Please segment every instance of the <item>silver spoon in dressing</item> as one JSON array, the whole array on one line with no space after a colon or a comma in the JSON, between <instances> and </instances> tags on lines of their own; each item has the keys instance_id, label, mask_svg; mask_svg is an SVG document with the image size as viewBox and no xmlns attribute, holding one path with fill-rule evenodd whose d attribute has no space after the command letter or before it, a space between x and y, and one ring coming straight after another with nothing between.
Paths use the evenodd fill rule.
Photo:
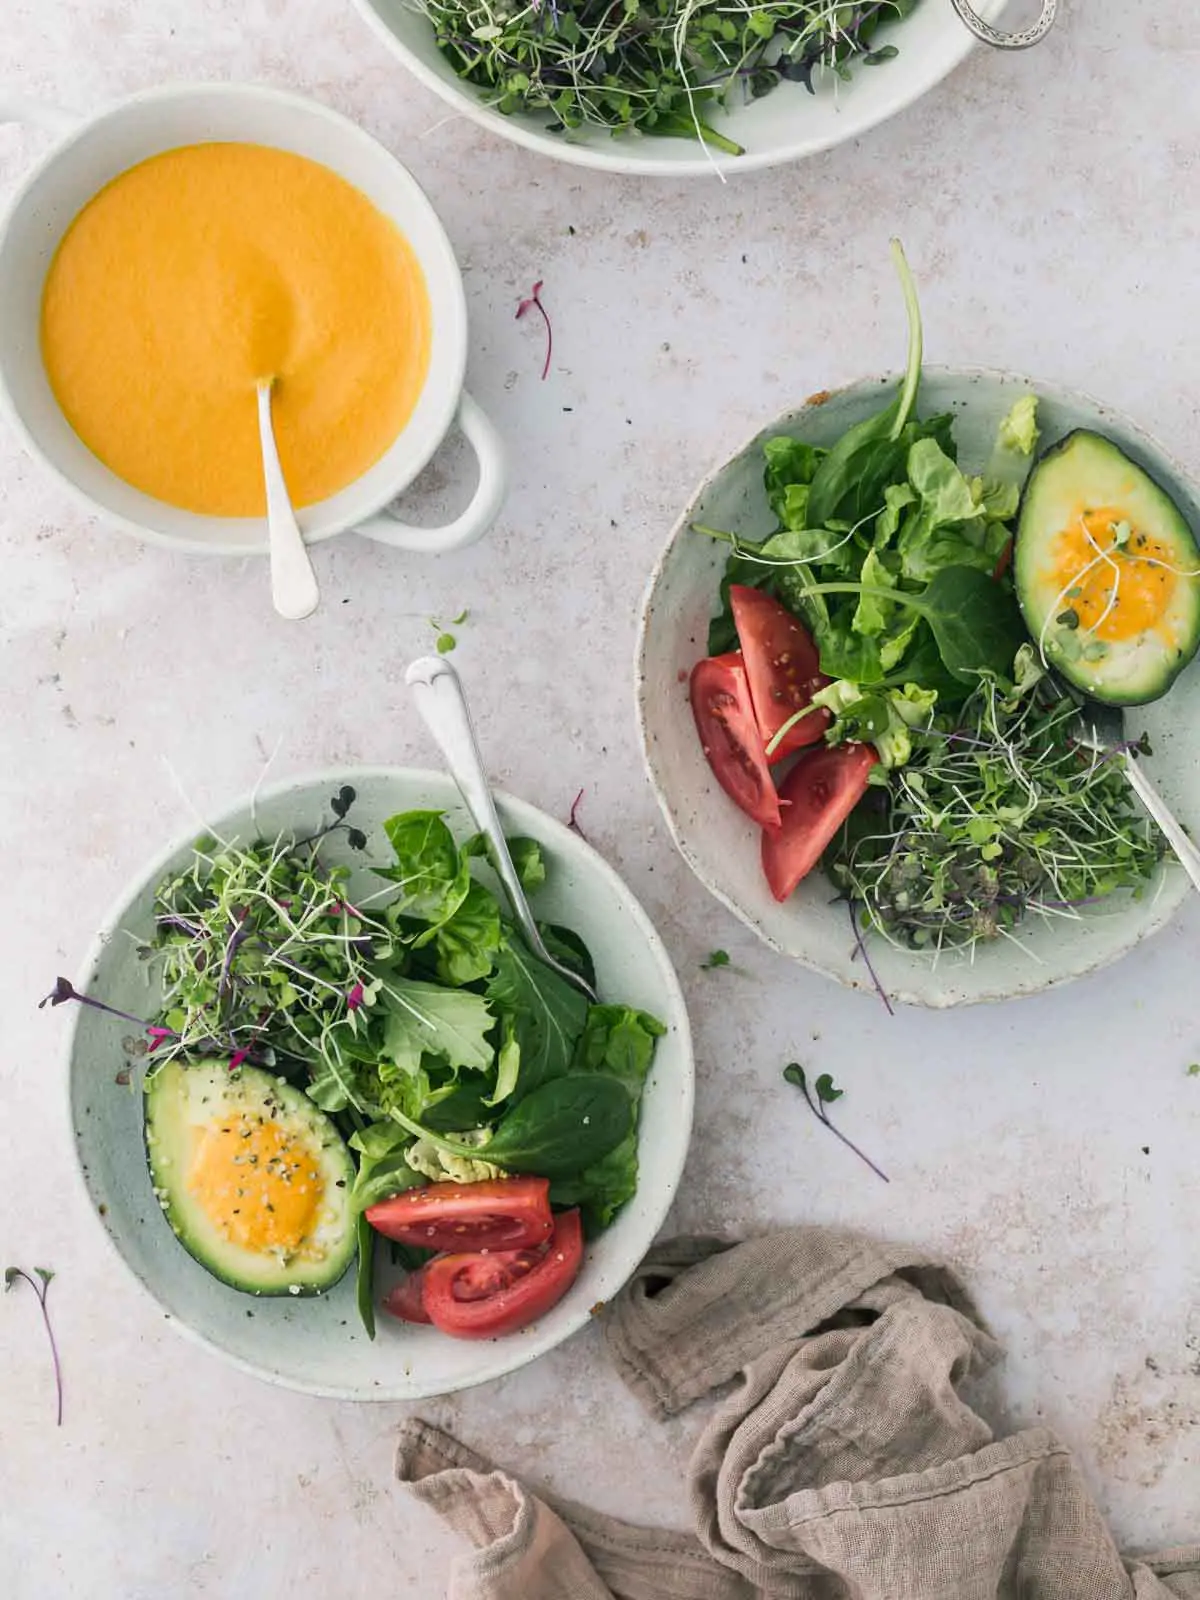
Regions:
<instances>
[{"instance_id":1,"label":"silver spoon in dressing","mask_svg":"<svg viewBox=\"0 0 1200 1600\"><path fill-rule=\"evenodd\" d=\"M271 396L274 378L262 378L257 383L258 415L265 484L273 602L277 613L288 620L301 620L316 610L319 599L317 580L289 496L274 435L271 412Z\"/></svg>"}]
</instances>

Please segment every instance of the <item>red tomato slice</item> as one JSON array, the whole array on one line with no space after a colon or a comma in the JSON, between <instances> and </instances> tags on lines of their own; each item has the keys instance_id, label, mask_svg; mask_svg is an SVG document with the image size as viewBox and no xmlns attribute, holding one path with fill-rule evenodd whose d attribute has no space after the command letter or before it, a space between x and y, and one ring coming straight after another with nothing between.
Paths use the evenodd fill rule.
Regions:
<instances>
[{"instance_id":1,"label":"red tomato slice","mask_svg":"<svg viewBox=\"0 0 1200 1600\"><path fill-rule=\"evenodd\" d=\"M755 718L742 655L736 651L719 657L706 658L697 664L690 677L690 699L703 751L719 783L739 808L764 828L778 828L780 821L778 802L763 750L763 740Z\"/></svg>"},{"instance_id":2,"label":"red tomato slice","mask_svg":"<svg viewBox=\"0 0 1200 1600\"><path fill-rule=\"evenodd\" d=\"M423 1306L433 1324L447 1335L465 1339L485 1339L512 1333L527 1326L552 1308L573 1284L583 1261L583 1233L578 1209L556 1215L553 1237L541 1250L444 1255L424 1267Z\"/></svg>"},{"instance_id":3,"label":"red tomato slice","mask_svg":"<svg viewBox=\"0 0 1200 1600\"><path fill-rule=\"evenodd\" d=\"M425 1268L407 1274L401 1283L394 1287L383 1299L382 1306L385 1311L403 1321L410 1323L429 1324L431 1320L424 1307L423 1298Z\"/></svg>"},{"instance_id":4,"label":"red tomato slice","mask_svg":"<svg viewBox=\"0 0 1200 1600\"><path fill-rule=\"evenodd\" d=\"M772 597L755 588L733 585L729 592L733 618L741 647L754 712L765 748L790 717L810 704L813 694L831 681L819 671L819 655L810 635L800 622ZM828 710L821 708L802 719L787 734L769 758L772 763L822 738L832 719Z\"/></svg>"},{"instance_id":5,"label":"red tomato slice","mask_svg":"<svg viewBox=\"0 0 1200 1600\"><path fill-rule=\"evenodd\" d=\"M866 790L870 768L879 761L874 749L862 743L819 748L800 758L778 791L783 821L780 830L764 831L762 841L762 865L773 896L780 902L787 900L818 860Z\"/></svg>"},{"instance_id":6,"label":"red tomato slice","mask_svg":"<svg viewBox=\"0 0 1200 1600\"><path fill-rule=\"evenodd\" d=\"M549 1202L549 1180L535 1177L518 1177L468 1184L448 1182L410 1189L366 1209L369 1224L386 1237L415 1247L437 1251L490 1250L516 1250L545 1244L553 1231L554 1221Z\"/></svg>"}]
</instances>

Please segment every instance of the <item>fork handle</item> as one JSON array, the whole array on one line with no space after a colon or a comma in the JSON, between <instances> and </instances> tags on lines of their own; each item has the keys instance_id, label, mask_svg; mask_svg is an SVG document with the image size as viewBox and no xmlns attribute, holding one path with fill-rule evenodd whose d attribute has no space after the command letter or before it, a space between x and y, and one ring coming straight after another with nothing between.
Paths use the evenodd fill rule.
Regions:
<instances>
[{"instance_id":1,"label":"fork handle","mask_svg":"<svg viewBox=\"0 0 1200 1600\"><path fill-rule=\"evenodd\" d=\"M1172 847L1180 863L1196 889L1200 891L1200 851L1182 827L1151 782L1140 769L1134 757L1126 756L1124 768L1129 784Z\"/></svg>"},{"instance_id":2,"label":"fork handle","mask_svg":"<svg viewBox=\"0 0 1200 1600\"><path fill-rule=\"evenodd\" d=\"M952 0L953 7L960 19L979 40L995 48L1005 50L1023 50L1038 44L1050 30L1056 20L1058 0L1044 0L1041 14L1037 21L1025 29L1013 32L998 29L980 17L968 0Z\"/></svg>"}]
</instances>

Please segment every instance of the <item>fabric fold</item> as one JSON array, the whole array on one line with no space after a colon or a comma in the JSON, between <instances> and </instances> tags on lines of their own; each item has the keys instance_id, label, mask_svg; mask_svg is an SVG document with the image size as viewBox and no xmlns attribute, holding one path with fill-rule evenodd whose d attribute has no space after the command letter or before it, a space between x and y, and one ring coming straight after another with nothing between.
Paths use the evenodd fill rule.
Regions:
<instances>
[{"instance_id":1,"label":"fabric fold","mask_svg":"<svg viewBox=\"0 0 1200 1600\"><path fill-rule=\"evenodd\" d=\"M619 1376L659 1420L676 1415L704 1397L718 1396L687 1470L695 1536L637 1527L530 1490L444 1434L416 1421L402 1427L396 1470L403 1481L475 1547L451 1568L449 1600L1172 1600L1200 1600L1200 1546L1123 1561L1068 1450L1045 1429L1028 1429L999 1440L970 1402L970 1387L1001 1355L956 1275L919 1253L834 1230L799 1228L733 1244L710 1238L669 1240L653 1250L606 1314L606 1344Z\"/></svg>"}]
</instances>

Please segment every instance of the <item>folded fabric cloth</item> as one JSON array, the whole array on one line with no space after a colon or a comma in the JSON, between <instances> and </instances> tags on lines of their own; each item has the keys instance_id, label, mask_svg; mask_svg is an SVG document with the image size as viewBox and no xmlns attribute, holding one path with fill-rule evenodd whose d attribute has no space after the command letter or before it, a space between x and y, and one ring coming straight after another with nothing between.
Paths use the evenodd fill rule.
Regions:
<instances>
[{"instance_id":1,"label":"folded fabric cloth","mask_svg":"<svg viewBox=\"0 0 1200 1600\"><path fill-rule=\"evenodd\" d=\"M401 1426L397 1476L476 1547L452 1565L448 1600L1131 1600L1200 1600L1200 1545L1141 1559L1122 1559L1068 1451L1045 1429L1030 1429L999 1441L963 1397L963 1386L987 1370L1001 1354L952 1272L909 1251L829 1230L803 1227L731 1245L710 1239L677 1239L657 1246L605 1315L606 1342L620 1376L658 1419L671 1417L719 1389L727 1391L702 1433L688 1470L695 1536L639 1528L530 1490L421 1421Z\"/></svg>"}]
</instances>

